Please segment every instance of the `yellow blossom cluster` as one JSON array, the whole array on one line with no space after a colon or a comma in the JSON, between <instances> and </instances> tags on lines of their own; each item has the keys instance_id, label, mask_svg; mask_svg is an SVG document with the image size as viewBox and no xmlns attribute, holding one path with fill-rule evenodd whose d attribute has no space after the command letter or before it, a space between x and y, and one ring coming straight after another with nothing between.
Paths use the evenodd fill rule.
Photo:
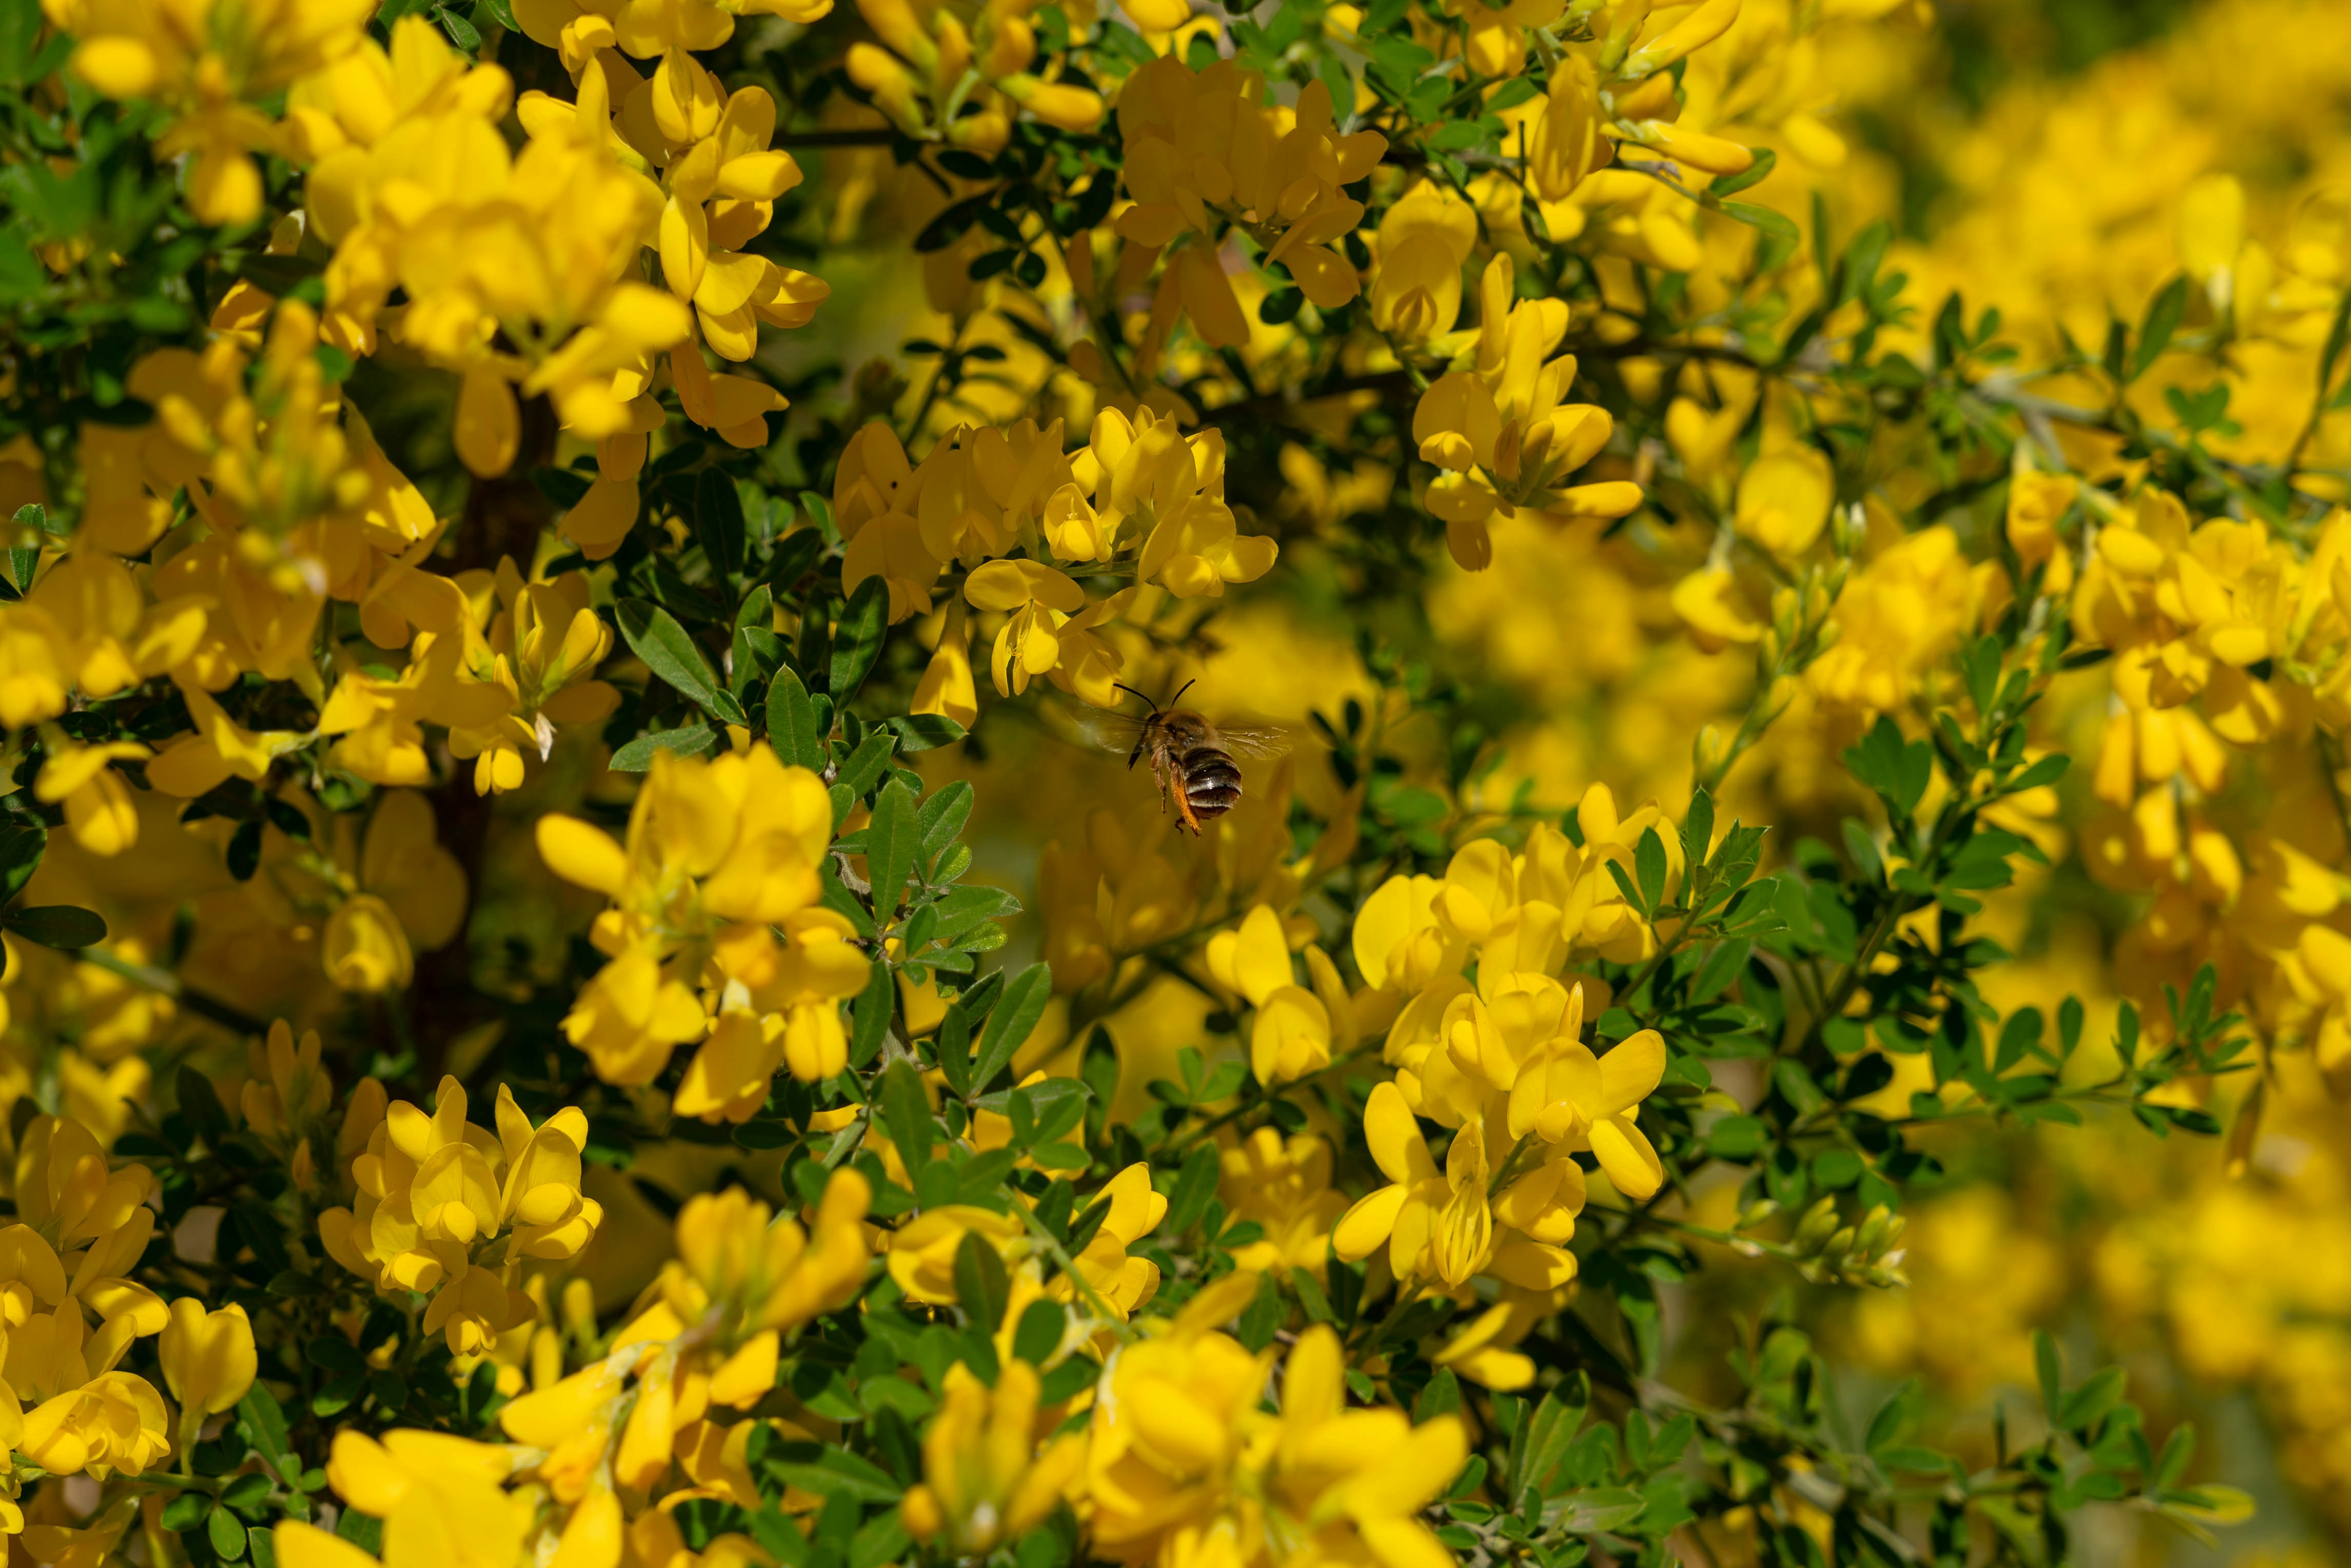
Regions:
<instances>
[{"instance_id":1,"label":"yellow blossom cluster","mask_svg":"<svg viewBox=\"0 0 2351 1568\"><path fill-rule=\"evenodd\" d=\"M478 1355L499 1335L535 1316L532 1301L516 1285L525 1259L561 1260L579 1253L602 1220L601 1206L581 1194L581 1151L587 1141L586 1117L568 1108L536 1128L503 1087L496 1103L496 1134L493 1137L466 1122L467 1095L456 1080L444 1078L432 1114L403 1102L389 1102L370 1079L354 1096L338 1142L359 1150L351 1158L354 1207L329 1208L319 1216L319 1237L331 1258L381 1288L431 1295L423 1322L426 1333L444 1334L453 1354Z\"/></svg>"},{"instance_id":2,"label":"yellow blossom cluster","mask_svg":"<svg viewBox=\"0 0 2351 1568\"><path fill-rule=\"evenodd\" d=\"M660 1073L676 1045L702 1041L675 1102L681 1113L742 1121L761 1106L778 1066L810 1083L837 1074L847 1062L847 1041L838 1003L863 989L871 965L845 916L820 904L820 873L832 836L832 808L820 779L760 747L710 762L665 753L657 758L631 811L625 845L582 819L550 813L537 827L539 850L558 875L613 900L595 923L591 938L610 961L582 989L563 1030L608 1082L645 1083Z\"/></svg>"},{"instance_id":3,"label":"yellow blossom cluster","mask_svg":"<svg viewBox=\"0 0 2351 1568\"><path fill-rule=\"evenodd\" d=\"M2321 0L2189 0L2109 54L2108 5L1861 0L1416 0L1210 8L1182 0L486 0L472 6L263 0L47 0L0 17L0 1558L379 1568L1435 1568L1510 1555L1771 1565L1985 1540L2063 1556L2084 1503L2198 1531L2241 1514L2230 1478L2266 1462L2351 1531L2339 1122L2351 1071L2351 225L2341 128L2307 110L2351 95L2351 44ZM1922 1378L1855 1434L1823 1398L1844 1362ZM2184 1417L2234 1389L2267 1432L2195 1457ZM2045 1416L1981 1437L1970 1401L2037 1384Z\"/></svg>"}]
</instances>

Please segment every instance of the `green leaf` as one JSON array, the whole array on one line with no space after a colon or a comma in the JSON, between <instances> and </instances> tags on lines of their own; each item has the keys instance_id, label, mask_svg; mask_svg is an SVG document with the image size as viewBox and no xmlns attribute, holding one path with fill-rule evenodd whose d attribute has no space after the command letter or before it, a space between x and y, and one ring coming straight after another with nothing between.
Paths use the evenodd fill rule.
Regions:
<instances>
[{"instance_id":1,"label":"green leaf","mask_svg":"<svg viewBox=\"0 0 2351 1568\"><path fill-rule=\"evenodd\" d=\"M288 1431L282 1409L264 1384L256 1381L237 1406L254 1445L268 1457L282 1474L287 1473L283 1463L291 1453Z\"/></svg>"},{"instance_id":2,"label":"green leaf","mask_svg":"<svg viewBox=\"0 0 2351 1568\"><path fill-rule=\"evenodd\" d=\"M382 1533L382 1520L348 1506L340 1511L334 1532L338 1537L350 1542L371 1554L380 1552Z\"/></svg>"},{"instance_id":3,"label":"green leaf","mask_svg":"<svg viewBox=\"0 0 2351 1568\"><path fill-rule=\"evenodd\" d=\"M510 33L518 30L511 7L510 0L477 0L478 6L502 27Z\"/></svg>"},{"instance_id":4,"label":"green leaf","mask_svg":"<svg viewBox=\"0 0 2351 1568\"><path fill-rule=\"evenodd\" d=\"M968 781L958 779L935 791L924 800L917 813L920 857L926 864L957 837L968 819L976 794Z\"/></svg>"},{"instance_id":5,"label":"green leaf","mask_svg":"<svg viewBox=\"0 0 2351 1568\"><path fill-rule=\"evenodd\" d=\"M898 750L903 754L912 754L953 744L963 739L967 733L963 726L943 716L934 715L894 716L886 721L889 728L898 738Z\"/></svg>"},{"instance_id":6,"label":"green leaf","mask_svg":"<svg viewBox=\"0 0 2351 1568\"><path fill-rule=\"evenodd\" d=\"M12 900L20 893L40 864L46 848L46 830L36 825L12 825L0 829L0 904Z\"/></svg>"},{"instance_id":7,"label":"green leaf","mask_svg":"<svg viewBox=\"0 0 2351 1568\"><path fill-rule=\"evenodd\" d=\"M1042 1367L1059 1348L1065 1333L1068 1320L1067 1308L1057 1302L1040 1300L1031 1301L1022 1315L1015 1333L1014 1354L1034 1366Z\"/></svg>"},{"instance_id":8,"label":"green leaf","mask_svg":"<svg viewBox=\"0 0 2351 1568\"><path fill-rule=\"evenodd\" d=\"M741 573L745 560L747 530L740 496L733 478L720 468L705 469L696 482L694 504L694 533L714 571L730 577Z\"/></svg>"},{"instance_id":9,"label":"green leaf","mask_svg":"<svg viewBox=\"0 0 2351 1568\"><path fill-rule=\"evenodd\" d=\"M1205 1215L1210 1201L1214 1198L1221 1169L1219 1151L1213 1143L1202 1143L1186 1156L1170 1193L1164 1225L1171 1235L1185 1236Z\"/></svg>"},{"instance_id":10,"label":"green leaf","mask_svg":"<svg viewBox=\"0 0 2351 1568\"><path fill-rule=\"evenodd\" d=\"M1655 911L1662 902L1668 866L1665 847L1655 828L1646 828L1635 846L1635 863L1644 914Z\"/></svg>"},{"instance_id":11,"label":"green leaf","mask_svg":"<svg viewBox=\"0 0 2351 1568\"><path fill-rule=\"evenodd\" d=\"M2183 276L2174 277L2154 298L2143 321L2127 380L2135 381L2146 373L2168 348L2184 315L2188 298L2189 279Z\"/></svg>"},{"instance_id":12,"label":"green leaf","mask_svg":"<svg viewBox=\"0 0 2351 1568\"><path fill-rule=\"evenodd\" d=\"M1641 1493L1626 1488L1586 1488L1548 1500L1541 1513L1544 1525L1573 1534L1595 1534L1617 1529L1638 1518L1647 1508L1647 1499Z\"/></svg>"},{"instance_id":13,"label":"green leaf","mask_svg":"<svg viewBox=\"0 0 2351 1568\"><path fill-rule=\"evenodd\" d=\"M769 743L782 761L820 773L829 762L827 737L820 731L817 708L799 676L789 669L778 670L768 690L766 716Z\"/></svg>"},{"instance_id":14,"label":"green leaf","mask_svg":"<svg viewBox=\"0 0 2351 1568\"><path fill-rule=\"evenodd\" d=\"M2036 1331L2033 1341L2037 1377L2045 1410L2053 1421L2061 1404L2062 1389L2062 1375L2057 1348L2053 1338L2044 1331Z\"/></svg>"},{"instance_id":15,"label":"green leaf","mask_svg":"<svg viewBox=\"0 0 2351 1568\"><path fill-rule=\"evenodd\" d=\"M982 1092L1010 1061L1019 1046L1025 1042L1041 1017L1051 992L1051 977L1046 964L1033 963L1008 982L982 1032L972 1082Z\"/></svg>"},{"instance_id":16,"label":"green leaf","mask_svg":"<svg viewBox=\"0 0 2351 1568\"><path fill-rule=\"evenodd\" d=\"M1892 717L1881 714L1873 728L1857 744L1845 749L1842 757L1855 779L1883 797L1892 819L1906 822L1916 810L1932 777L1933 748L1927 741L1907 741Z\"/></svg>"},{"instance_id":17,"label":"green leaf","mask_svg":"<svg viewBox=\"0 0 2351 1568\"><path fill-rule=\"evenodd\" d=\"M0 229L0 305L15 304L38 298L47 287L47 275L16 225ZM7 0L11 4L25 4L27 0Z\"/></svg>"},{"instance_id":18,"label":"green leaf","mask_svg":"<svg viewBox=\"0 0 2351 1568\"><path fill-rule=\"evenodd\" d=\"M53 905L18 908L0 915L0 925L17 935L49 947L70 950L88 947L104 941L109 931L103 919L94 912L70 905Z\"/></svg>"},{"instance_id":19,"label":"green leaf","mask_svg":"<svg viewBox=\"0 0 2351 1568\"><path fill-rule=\"evenodd\" d=\"M1809 1115L1820 1109L1826 1101L1823 1093L1806 1069L1792 1058L1782 1057L1772 1061L1771 1082L1800 1115Z\"/></svg>"},{"instance_id":20,"label":"green leaf","mask_svg":"<svg viewBox=\"0 0 2351 1568\"><path fill-rule=\"evenodd\" d=\"M0 0L0 86L17 88L29 84L44 15L37 0Z\"/></svg>"},{"instance_id":21,"label":"green leaf","mask_svg":"<svg viewBox=\"0 0 2351 1568\"><path fill-rule=\"evenodd\" d=\"M202 1523L212 1504L212 1500L203 1492L191 1490L183 1492L165 1505L162 1511L161 1523L164 1529L176 1532L188 1531Z\"/></svg>"},{"instance_id":22,"label":"green leaf","mask_svg":"<svg viewBox=\"0 0 2351 1568\"><path fill-rule=\"evenodd\" d=\"M853 1065L863 1066L878 1052L888 1030L894 1001L894 986L889 965L878 959L872 964L866 986L852 1008L849 1059Z\"/></svg>"},{"instance_id":23,"label":"green leaf","mask_svg":"<svg viewBox=\"0 0 2351 1568\"><path fill-rule=\"evenodd\" d=\"M1995 1073L2003 1073L2021 1061L2039 1046L2043 1026L2043 1015L2035 1009L2028 1007L2018 1011L2008 1019L2001 1030L1992 1067Z\"/></svg>"},{"instance_id":24,"label":"green leaf","mask_svg":"<svg viewBox=\"0 0 2351 1568\"><path fill-rule=\"evenodd\" d=\"M876 730L868 734L840 767L836 775L836 785L846 788L852 799L864 794L880 779L891 758L896 738L886 731Z\"/></svg>"},{"instance_id":25,"label":"green leaf","mask_svg":"<svg viewBox=\"0 0 2351 1568\"><path fill-rule=\"evenodd\" d=\"M1755 148L1753 152L1754 161L1748 169L1734 174L1727 174L1716 177L1708 187L1709 193L1716 197L1726 197L1751 187L1770 175L1776 164L1776 152L1769 148Z\"/></svg>"},{"instance_id":26,"label":"green leaf","mask_svg":"<svg viewBox=\"0 0 2351 1568\"><path fill-rule=\"evenodd\" d=\"M1585 1418L1589 1399L1589 1384L1580 1378L1562 1384L1544 1396L1530 1420L1512 1473L1521 1511L1532 1511L1533 1504L1547 1495L1547 1490Z\"/></svg>"},{"instance_id":27,"label":"green leaf","mask_svg":"<svg viewBox=\"0 0 2351 1568\"><path fill-rule=\"evenodd\" d=\"M970 1076L972 1066L969 1014L963 1000L959 998L944 1014L934 1046L937 1062L950 1091L959 1098L968 1099L971 1089Z\"/></svg>"},{"instance_id":28,"label":"green leaf","mask_svg":"<svg viewBox=\"0 0 2351 1568\"><path fill-rule=\"evenodd\" d=\"M917 1071L904 1058L892 1062L883 1074L880 1093L881 1109L885 1128L910 1175L918 1175L929 1162L935 1128Z\"/></svg>"},{"instance_id":29,"label":"green leaf","mask_svg":"<svg viewBox=\"0 0 2351 1568\"><path fill-rule=\"evenodd\" d=\"M914 1542L898 1510L893 1510L867 1520L853 1534L848 1557L848 1568L882 1568L903 1558Z\"/></svg>"},{"instance_id":30,"label":"green leaf","mask_svg":"<svg viewBox=\"0 0 2351 1568\"><path fill-rule=\"evenodd\" d=\"M844 706L853 696L879 658L888 626L889 596L886 582L878 575L862 581L843 609L834 631L829 675L829 690L836 705Z\"/></svg>"},{"instance_id":31,"label":"green leaf","mask_svg":"<svg viewBox=\"0 0 2351 1568\"><path fill-rule=\"evenodd\" d=\"M1458 1414L1462 1406L1462 1395L1458 1376L1448 1368L1440 1368L1423 1388L1414 1405L1413 1418L1416 1424L1425 1423L1440 1416Z\"/></svg>"},{"instance_id":32,"label":"green leaf","mask_svg":"<svg viewBox=\"0 0 2351 1568\"><path fill-rule=\"evenodd\" d=\"M1690 985L1689 998L1693 1003L1710 1001L1728 988L1744 970L1751 952L1751 943L1740 937L1718 944L1708 952Z\"/></svg>"},{"instance_id":33,"label":"green leaf","mask_svg":"<svg viewBox=\"0 0 2351 1568\"><path fill-rule=\"evenodd\" d=\"M2127 1375L2120 1365L2102 1368L2080 1386L2065 1396L2056 1411L2055 1423L2068 1431L2085 1432L2098 1423L2122 1401Z\"/></svg>"},{"instance_id":34,"label":"green leaf","mask_svg":"<svg viewBox=\"0 0 2351 1568\"><path fill-rule=\"evenodd\" d=\"M1701 788L1694 791L1688 806L1681 835L1687 866L1697 867L1706 863L1712 846L1712 831L1714 817L1714 802L1709 793Z\"/></svg>"},{"instance_id":35,"label":"green leaf","mask_svg":"<svg viewBox=\"0 0 2351 1568\"><path fill-rule=\"evenodd\" d=\"M861 1503L895 1503L903 1495L905 1488L871 1461L827 1445L813 1462L768 1458L763 1467L778 1479L826 1498L847 1498ZM803 1444L792 1447L806 1453Z\"/></svg>"},{"instance_id":36,"label":"green leaf","mask_svg":"<svg viewBox=\"0 0 2351 1568\"><path fill-rule=\"evenodd\" d=\"M877 925L886 925L894 915L914 863L919 833L914 793L900 780L894 779L879 795L867 834L867 862L872 910Z\"/></svg>"},{"instance_id":37,"label":"green leaf","mask_svg":"<svg viewBox=\"0 0 2351 1568\"><path fill-rule=\"evenodd\" d=\"M708 724L696 722L668 730L642 734L614 751L609 765L610 770L629 773L648 772L657 754L666 751L684 757L696 756L716 747L721 739L719 731Z\"/></svg>"},{"instance_id":38,"label":"green leaf","mask_svg":"<svg viewBox=\"0 0 2351 1568\"><path fill-rule=\"evenodd\" d=\"M725 692L699 647L670 612L644 599L622 599L615 608L620 628L630 647L653 674L706 710L735 722L744 721L741 707Z\"/></svg>"},{"instance_id":39,"label":"green leaf","mask_svg":"<svg viewBox=\"0 0 2351 1568\"><path fill-rule=\"evenodd\" d=\"M477 52L481 44L481 37L478 30L468 18L444 7L437 11L443 26L457 47L469 55Z\"/></svg>"},{"instance_id":40,"label":"green leaf","mask_svg":"<svg viewBox=\"0 0 2351 1568\"><path fill-rule=\"evenodd\" d=\"M1799 241L1800 235L1792 220L1773 209L1745 203L1724 201L1719 209L1724 214L1754 227L1767 235L1792 245Z\"/></svg>"},{"instance_id":41,"label":"green leaf","mask_svg":"<svg viewBox=\"0 0 2351 1568\"><path fill-rule=\"evenodd\" d=\"M212 1546L221 1558L231 1561L243 1559L247 1540L246 1527L225 1507L215 1507L210 1514L207 1523L207 1533Z\"/></svg>"},{"instance_id":42,"label":"green leaf","mask_svg":"<svg viewBox=\"0 0 2351 1568\"><path fill-rule=\"evenodd\" d=\"M1009 1301L1009 1279L1003 1262L994 1248L975 1230L966 1230L954 1260L954 1278L959 1304L972 1324L993 1335L1001 1324Z\"/></svg>"}]
</instances>

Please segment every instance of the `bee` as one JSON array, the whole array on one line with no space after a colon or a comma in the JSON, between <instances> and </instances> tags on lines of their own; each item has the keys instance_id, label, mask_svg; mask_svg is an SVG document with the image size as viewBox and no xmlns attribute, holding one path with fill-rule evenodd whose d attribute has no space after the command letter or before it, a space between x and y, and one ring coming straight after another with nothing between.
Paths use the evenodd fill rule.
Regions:
<instances>
[{"instance_id":1,"label":"bee","mask_svg":"<svg viewBox=\"0 0 2351 1568\"><path fill-rule=\"evenodd\" d=\"M1163 813L1172 800L1181 826L1198 837L1204 825L1230 810L1243 794L1242 776L1235 758L1274 758L1291 749L1287 735L1278 727L1263 726L1217 727L1198 712L1173 706L1194 683L1188 681L1164 706L1133 687L1113 684L1151 705L1146 716L1103 714L1094 716L1094 738L1110 749L1129 749L1129 768L1147 757L1161 794Z\"/></svg>"}]
</instances>

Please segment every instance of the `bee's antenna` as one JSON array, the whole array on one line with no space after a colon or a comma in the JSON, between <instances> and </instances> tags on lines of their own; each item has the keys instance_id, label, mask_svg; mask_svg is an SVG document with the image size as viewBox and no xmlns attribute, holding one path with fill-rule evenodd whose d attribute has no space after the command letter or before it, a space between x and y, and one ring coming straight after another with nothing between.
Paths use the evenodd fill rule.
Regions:
<instances>
[{"instance_id":1,"label":"bee's antenna","mask_svg":"<svg viewBox=\"0 0 2351 1568\"><path fill-rule=\"evenodd\" d=\"M1116 689L1126 692L1144 701L1156 712L1159 705L1137 689L1114 681L1112 685Z\"/></svg>"},{"instance_id":2,"label":"bee's antenna","mask_svg":"<svg viewBox=\"0 0 2351 1568\"><path fill-rule=\"evenodd\" d=\"M1191 685L1196 684L1196 677L1191 680L1187 680L1182 687L1167 700L1171 707L1189 688Z\"/></svg>"}]
</instances>

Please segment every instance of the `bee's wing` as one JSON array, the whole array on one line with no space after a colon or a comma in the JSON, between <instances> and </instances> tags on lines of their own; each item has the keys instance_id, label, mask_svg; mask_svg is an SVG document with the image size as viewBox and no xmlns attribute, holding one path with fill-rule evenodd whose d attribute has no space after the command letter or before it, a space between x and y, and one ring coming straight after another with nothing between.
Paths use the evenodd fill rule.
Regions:
<instances>
[{"instance_id":1,"label":"bee's wing","mask_svg":"<svg viewBox=\"0 0 2351 1568\"><path fill-rule=\"evenodd\" d=\"M1268 724L1217 725L1217 733L1227 749L1238 758L1273 759L1286 755L1293 749L1293 741L1289 732L1280 727Z\"/></svg>"},{"instance_id":2,"label":"bee's wing","mask_svg":"<svg viewBox=\"0 0 2351 1568\"><path fill-rule=\"evenodd\" d=\"M1072 720L1077 732L1085 743L1100 749L1123 754L1132 754L1141 737L1144 723L1144 717L1106 710L1090 710L1074 715Z\"/></svg>"}]
</instances>

